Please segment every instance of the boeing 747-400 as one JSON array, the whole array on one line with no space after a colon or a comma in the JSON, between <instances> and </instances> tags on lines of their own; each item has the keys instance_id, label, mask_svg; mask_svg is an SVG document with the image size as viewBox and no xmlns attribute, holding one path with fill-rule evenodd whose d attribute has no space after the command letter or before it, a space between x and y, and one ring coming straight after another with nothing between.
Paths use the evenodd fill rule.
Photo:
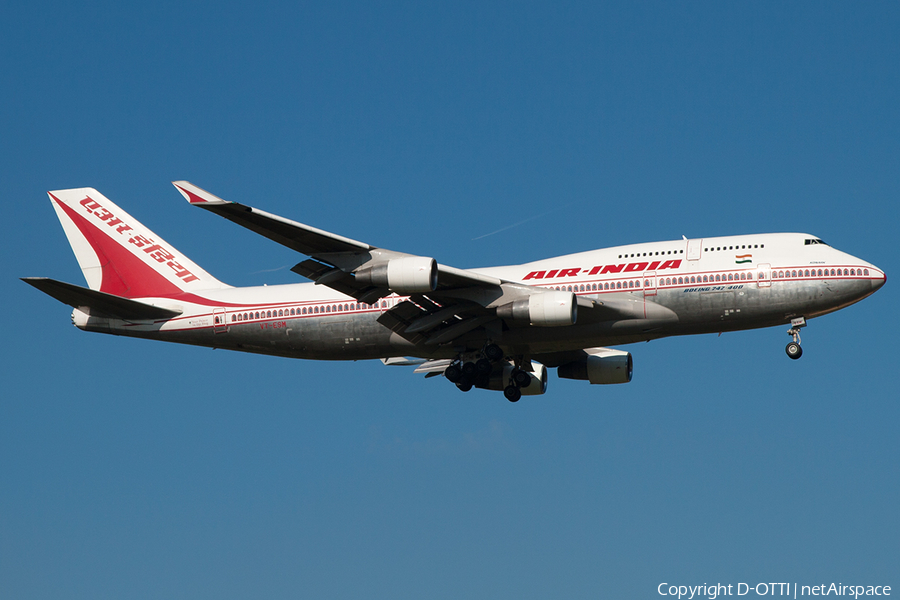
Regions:
<instances>
[{"instance_id":1,"label":"boeing 747-400","mask_svg":"<svg viewBox=\"0 0 900 600\"><path fill-rule=\"evenodd\" d=\"M308 257L291 270L315 282L239 288L220 282L92 187L48 193L88 284L88 288L45 278L24 278L26 282L73 308L72 323L83 330L288 357L325 360L381 359L387 364L410 365L427 376L442 375L464 392L476 387L501 391L510 402L547 391L547 368L556 368L560 377L600 384L626 383L632 379L632 355L611 347L665 337L790 325L787 355L794 360L802 355L799 332L809 319L842 309L872 294L886 282L886 273L869 263L831 247L816 236L799 233L775 233L643 243L566 255L519 265L464 270L439 263L433 258L380 248L220 198L182 180L173 185L193 205L219 215Z\"/></svg>"}]
</instances>

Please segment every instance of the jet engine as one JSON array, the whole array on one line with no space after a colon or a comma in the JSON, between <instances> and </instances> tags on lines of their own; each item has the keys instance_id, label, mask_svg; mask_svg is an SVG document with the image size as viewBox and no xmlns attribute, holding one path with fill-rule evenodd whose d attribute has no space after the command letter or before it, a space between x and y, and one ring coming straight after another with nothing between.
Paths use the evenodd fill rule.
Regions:
<instances>
[{"instance_id":1,"label":"jet engine","mask_svg":"<svg viewBox=\"0 0 900 600\"><path fill-rule=\"evenodd\" d=\"M609 349L591 349L587 351L589 355L582 360L558 366L558 376L561 378L581 380L587 380L592 384L608 384L627 383L631 381L633 368L632 355L628 352Z\"/></svg>"},{"instance_id":2,"label":"jet engine","mask_svg":"<svg viewBox=\"0 0 900 600\"><path fill-rule=\"evenodd\" d=\"M355 277L360 283L388 289L399 294L408 294L434 291L437 286L438 273L436 261L432 258L413 256L408 257L396 258L389 261L360 269L355 273Z\"/></svg>"},{"instance_id":3,"label":"jet engine","mask_svg":"<svg viewBox=\"0 0 900 600\"><path fill-rule=\"evenodd\" d=\"M518 387L522 395L540 395L546 392L548 379L548 372L545 366L538 363L532 362L533 372L525 372L530 378L528 385ZM482 389L494 390L501 391L513 383L512 379L514 371L513 365L509 364L505 364L500 368L495 369L491 374L487 384Z\"/></svg>"},{"instance_id":4,"label":"jet engine","mask_svg":"<svg viewBox=\"0 0 900 600\"><path fill-rule=\"evenodd\" d=\"M526 321L533 325L549 327L574 325L577 318L577 302L573 292L553 291L546 292L535 293L497 308L497 314L500 318L521 321Z\"/></svg>"}]
</instances>

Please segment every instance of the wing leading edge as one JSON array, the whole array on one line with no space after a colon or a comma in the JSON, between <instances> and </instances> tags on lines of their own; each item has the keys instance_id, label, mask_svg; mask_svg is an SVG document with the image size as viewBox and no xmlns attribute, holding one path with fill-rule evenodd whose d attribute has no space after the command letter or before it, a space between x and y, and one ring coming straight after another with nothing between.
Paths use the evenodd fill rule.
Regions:
<instances>
[{"instance_id":1,"label":"wing leading edge","mask_svg":"<svg viewBox=\"0 0 900 600\"><path fill-rule=\"evenodd\" d=\"M527 313L532 305L569 304L572 316L540 324L547 326L574 324L577 307L589 309L597 305L593 300L554 290L503 280L498 278L437 263L434 259L381 248L274 215L241 203L226 201L186 181L177 181L172 183L191 204L207 210L309 257L293 267L292 271L364 303L371 303L392 293L410 298L384 313L378 321L413 344L438 345L458 342L465 339L491 337L491 331L500 332L505 325L528 326L530 322L522 322L521 315Z\"/></svg>"}]
</instances>

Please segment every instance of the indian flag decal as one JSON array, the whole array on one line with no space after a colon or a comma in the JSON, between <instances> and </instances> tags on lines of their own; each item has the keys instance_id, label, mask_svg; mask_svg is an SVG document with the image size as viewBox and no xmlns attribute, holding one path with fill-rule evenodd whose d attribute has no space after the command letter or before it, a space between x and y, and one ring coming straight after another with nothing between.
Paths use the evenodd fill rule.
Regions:
<instances>
[{"instance_id":1,"label":"indian flag decal","mask_svg":"<svg viewBox=\"0 0 900 600\"><path fill-rule=\"evenodd\" d=\"M746 254L744 255L736 255L735 260L736 264L743 264L752 262L752 254Z\"/></svg>"}]
</instances>

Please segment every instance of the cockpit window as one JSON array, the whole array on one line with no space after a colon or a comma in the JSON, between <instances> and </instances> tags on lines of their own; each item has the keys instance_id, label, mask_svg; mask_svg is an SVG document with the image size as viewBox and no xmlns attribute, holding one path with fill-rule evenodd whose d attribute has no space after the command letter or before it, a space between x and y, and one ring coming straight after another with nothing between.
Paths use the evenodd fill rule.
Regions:
<instances>
[{"instance_id":1,"label":"cockpit window","mask_svg":"<svg viewBox=\"0 0 900 600\"><path fill-rule=\"evenodd\" d=\"M812 245L817 244L828 245L827 243L820 239L816 238L811 238L813 239L805 239L805 245Z\"/></svg>"}]
</instances>

